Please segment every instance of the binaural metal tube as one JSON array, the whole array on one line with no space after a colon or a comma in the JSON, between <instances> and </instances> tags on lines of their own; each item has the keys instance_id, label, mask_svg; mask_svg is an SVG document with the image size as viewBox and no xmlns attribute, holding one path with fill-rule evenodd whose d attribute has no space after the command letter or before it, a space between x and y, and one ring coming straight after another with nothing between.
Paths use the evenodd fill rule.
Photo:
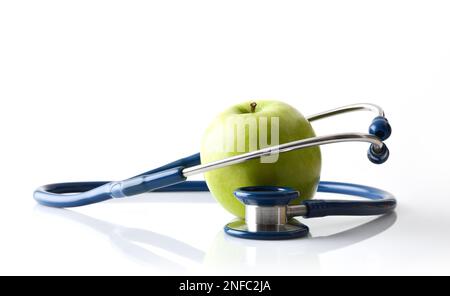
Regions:
<instances>
[{"instance_id":1,"label":"binaural metal tube","mask_svg":"<svg viewBox=\"0 0 450 296\"><path fill-rule=\"evenodd\" d=\"M317 146L335 143L348 142L367 142L376 146L376 149L381 149L384 144L378 137L369 134L359 133L344 133L340 134L337 134L321 136L299 140L250 152L227 158L220 160L183 169L182 173L186 177L202 173L221 168L240 163L253 159L296 150Z\"/></svg>"},{"instance_id":2,"label":"binaural metal tube","mask_svg":"<svg viewBox=\"0 0 450 296\"><path fill-rule=\"evenodd\" d=\"M308 121L314 121L333 116L341 114L346 113L357 111L370 111L374 112L378 114L378 116L385 117L385 114L383 110L380 106L374 104L366 103L357 103L359 104L354 104L341 107L329 110L307 117Z\"/></svg>"}]
</instances>

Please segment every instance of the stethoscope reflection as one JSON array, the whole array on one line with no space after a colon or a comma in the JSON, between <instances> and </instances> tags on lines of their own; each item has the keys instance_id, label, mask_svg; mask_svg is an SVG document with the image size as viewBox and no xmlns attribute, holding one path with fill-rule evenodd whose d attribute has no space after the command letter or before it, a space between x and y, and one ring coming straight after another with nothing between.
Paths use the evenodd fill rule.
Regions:
<instances>
[{"instance_id":1,"label":"stethoscope reflection","mask_svg":"<svg viewBox=\"0 0 450 296\"><path fill-rule=\"evenodd\" d=\"M111 245L136 263L155 266L161 271L177 271L182 273L186 272L184 266L173 260L160 255L142 246L142 245L149 246L167 251L192 261L200 264L204 257L204 252L174 238L144 229L132 228L112 223L88 216L72 210L52 208L40 205L36 205L34 209L38 213L54 215L65 219L73 221L88 227L104 235L109 238Z\"/></svg>"},{"instance_id":2,"label":"stethoscope reflection","mask_svg":"<svg viewBox=\"0 0 450 296\"><path fill-rule=\"evenodd\" d=\"M307 238L281 241L266 241L244 240L224 235L222 232L218 234L206 256L204 262L209 266L214 267L220 266L222 271L236 272L239 264L242 272L260 273L264 274L269 270L279 267L278 273L293 274L311 274L312 271L320 271L320 259L318 255L351 246L381 234L395 224L397 217L396 213L392 212L372 220L356 227L339 232L331 235L323 236L315 236L310 234Z\"/></svg>"},{"instance_id":3,"label":"stethoscope reflection","mask_svg":"<svg viewBox=\"0 0 450 296\"><path fill-rule=\"evenodd\" d=\"M258 241L237 239L226 235L221 229L213 241L210 248L205 252L190 245L169 236L143 229L131 228L101 220L72 210L59 209L36 205L35 210L39 213L53 215L79 223L107 236L113 246L132 260L138 263L154 266L161 272L172 272L185 273L189 269L181 261L189 261L197 265L206 267L211 273L215 271L220 272L226 271L243 273L247 271L264 272L263 266L272 268L283 267L287 273L290 269L300 272L299 266L303 266L309 269L320 269L319 255L327 252L336 250L353 245L375 236L385 231L395 224L397 216L394 212L377 218L359 226L340 232L331 235L315 237L310 235L308 238L283 241ZM159 249L176 256L176 259L171 259L150 249ZM177 258L182 258L180 262Z\"/></svg>"}]
</instances>

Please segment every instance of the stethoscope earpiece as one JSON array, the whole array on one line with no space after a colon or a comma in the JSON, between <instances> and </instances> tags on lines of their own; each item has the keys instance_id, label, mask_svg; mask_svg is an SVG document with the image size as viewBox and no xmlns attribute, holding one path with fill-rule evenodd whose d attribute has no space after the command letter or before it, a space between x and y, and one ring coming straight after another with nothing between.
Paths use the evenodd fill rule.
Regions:
<instances>
[{"instance_id":1,"label":"stethoscope earpiece","mask_svg":"<svg viewBox=\"0 0 450 296\"><path fill-rule=\"evenodd\" d=\"M385 143L381 148L378 148L372 144L369 148L367 154L368 158L372 163L377 164L381 164L387 161L389 157L390 153L388 148Z\"/></svg>"},{"instance_id":2,"label":"stethoscope earpiece","mask_svg":"<svg viewBox=\"0 0 450 296\"><path fill-rule=\"evenodd\" d=\"M387 140L390 136L392 132L392 130L391 126L388 121L384 116L379 116L375 118L374 118L370 126L369 127L369 133L378 137L381 141Z\"/></svg>"}]
</instances>

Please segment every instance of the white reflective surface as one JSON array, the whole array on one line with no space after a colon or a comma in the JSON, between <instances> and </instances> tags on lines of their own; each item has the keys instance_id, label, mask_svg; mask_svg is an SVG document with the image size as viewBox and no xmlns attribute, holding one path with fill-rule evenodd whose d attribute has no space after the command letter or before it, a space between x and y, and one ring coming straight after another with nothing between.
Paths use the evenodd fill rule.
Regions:
<instances>
[{"instance_id":1,"label":"white reflective surface","mask_svg":"<svg viewBox=\"0 0 450 296\"><path fill-rule=\"evenodd\" d=\"M21 216L16 218L2 210L2 218L9 217L10 224L3 228L1 261L3 267L8 266L8 270L2 269L2 273L29 274L228 274L420 274L432 274L449 273L450 259L449 251L450 241L448 233L449 221L438 207L428 213L413 204L401 204L398 212L385 216L372 218L362 217L345 217L302 220L311 227L311 236L304 239L284 241L257 241L232 238L223 233L222 226L231 218L210 197L209 193L189 194L180 203L179 194L147 194L130 201L114 201L84 209L68 210L48 208L30 203L17 211ZM13 222L20 218L20 225L13 225Z\"/></svg>"}]
</instances>

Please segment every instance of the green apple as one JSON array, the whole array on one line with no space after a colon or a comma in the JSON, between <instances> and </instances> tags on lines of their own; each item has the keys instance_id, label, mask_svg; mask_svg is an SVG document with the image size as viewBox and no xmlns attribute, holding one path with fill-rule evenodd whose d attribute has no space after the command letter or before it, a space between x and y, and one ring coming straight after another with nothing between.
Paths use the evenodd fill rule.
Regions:
<instances>
[{"instance_id":1,"label":"green apple","mask_svg":"<svg viewBox=\"0 0 450 296\"><path fill-rule=\"evenodd\" d=\"M315 136L314 130L309 122L301 113L291 106L279 101L257 100L236 105L228 109L215 118L209 126L203 136L201 150L201 163L207 163L263 148ZM268 185L292 187L300 192L300 197L291 203L298 204L303 200L312 198L317 189L321 168L321 155L319 146L287 152L263 159L255 159L242 163L215 170L205 173L205 179L212 194L215 198L226 210L239 217L244 217L244 207L233 195L234 190L240 187Z\"/></svg>"}]
</instances>

